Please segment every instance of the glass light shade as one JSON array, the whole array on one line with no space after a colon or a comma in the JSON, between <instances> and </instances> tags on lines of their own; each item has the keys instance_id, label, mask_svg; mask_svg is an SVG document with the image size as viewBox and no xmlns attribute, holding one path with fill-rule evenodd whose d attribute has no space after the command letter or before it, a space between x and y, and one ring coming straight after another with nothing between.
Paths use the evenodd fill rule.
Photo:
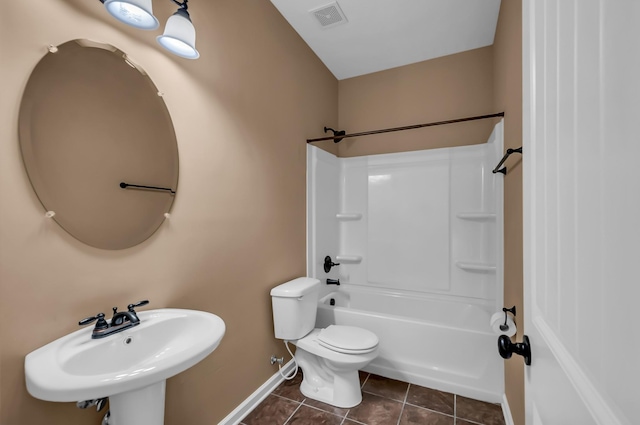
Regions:
<instances>
[{"instance_id":1,"label":"glass light shade","mask_svg":"<svg viewBox=\"0 0 640 425\"><path fill-rule=\"evenodd\" d=\"M189 59L195 59L199 58L199 53L195 47L195 37L196 39L195 29L186 10L180 9L168 19L163 35L157 37L157 40L160 45L172 53L181 57Z\"/></svg>"},{"instance_id":2,"label":"glass light shade","mask_svg":"<svg viewBox=\"0 0 640 425\"><path fill-rule=\"evenodd\" d=\"M104 3L106 9L113 17L124 23L137 28L147 30L152 30L158 28L159 23L152 11L152 0L106 0Z\"/></svg>"}]
</instances>

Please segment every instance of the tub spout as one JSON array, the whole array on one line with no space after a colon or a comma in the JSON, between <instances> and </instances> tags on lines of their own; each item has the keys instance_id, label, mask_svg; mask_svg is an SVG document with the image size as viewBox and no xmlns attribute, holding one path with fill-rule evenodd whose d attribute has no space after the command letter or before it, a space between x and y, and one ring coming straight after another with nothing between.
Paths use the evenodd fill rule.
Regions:
<instances>
[{"instance_id":1,"label":"tub spout","mask_svg":"<svg viewBox=\"0 0 640 425\"><path fill-rule=\"evenodd\" d=\"M339 279L326 279L326 284L329 285L340 285L340 283Z\"/></svg>"}]
</instances>

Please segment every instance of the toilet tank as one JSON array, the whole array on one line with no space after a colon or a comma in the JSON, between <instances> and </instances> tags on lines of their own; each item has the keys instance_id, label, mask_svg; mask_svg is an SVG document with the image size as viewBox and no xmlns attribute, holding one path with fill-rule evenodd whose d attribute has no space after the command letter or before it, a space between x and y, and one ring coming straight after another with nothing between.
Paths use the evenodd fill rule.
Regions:
<instances>
[{"instance_id":1,"label":"toilet tank","mask_svg":"<svg viewBox=\"0 0 640 425\"><path fill-rule=\"evenodd\" d=\"M288 340L296 340L301 338L308 334L315 326L318 299L320 287L320 282L317 278L301 277L282 284L272 289L271 291L275 337L279 339Z\"/></svg>"}]
</instances>

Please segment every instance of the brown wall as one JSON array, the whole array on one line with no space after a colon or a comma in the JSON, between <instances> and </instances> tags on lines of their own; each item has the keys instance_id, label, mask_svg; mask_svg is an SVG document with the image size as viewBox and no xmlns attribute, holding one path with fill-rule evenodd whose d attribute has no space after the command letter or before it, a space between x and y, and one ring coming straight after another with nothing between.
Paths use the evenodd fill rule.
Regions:
<instances>
[{"instance_id":1,"label":"brown wall","mask_svg":"<svg viewBox=\"0 0 640 425\"><path fill-rule=\"evenodd\" d=\"M494 113L494 108L493 50L491 46L345 80L339 81L339 117L340 129L351 133L432 122ZM348 138L339 143L339 155L345 157L484 143L492 131L495 120L485 120L458 124L424 128L357 138Z\"/></svg>"},{"instance_id":2,"label":"brown wall","mask_svg":"<svg viewBox=\"0 0 640 425\"><path fill-rule=\"evenodd\" d=\"M494 41L494 66L495 108L505 111L505 148L516 148L522 146L522 0L502 0L496 35ZM521 156L516 154L507 161L508 172L505 178L504 192L505 226L504 230L505 244L505 280L504 303L506 307L517 306L517 314L518 329L517 340L522 342L523 328L523 238L522 181L522 165ZM522 358L516 355L505 362L505 390L515 425L524 425L524 368Z\"/></svg>"},{"instance_id":3,"label":"brown wall","mask_svg":"<svg viewBox=\"0 0 640 425\"><path fill-rule=\"evenodd\" d=\"M201 60L188 61L173 57L155 44L161 30L148 32L129 29L110 18L99 1L69 0L22 0L0 13L0 145L2 197L0 204L0 307L4 318L0 323L1 346L0 425L99 424L101 414L77 409L73 403L52 403L33 399L25 390L23 367L25 354L77 328L78 319L148 297L151 308L174 307L213 311L226 321L227 333L218 349L199 364L167 382L166 424L214 425L278 370L269 364L270 354L285 355L284 345L273 338L269 288L305 273L305 138L322 136L323 125L337 125L338 83L268 1L230 0L192 2L190 9L197 32ZM110 43L126 52L150 74L164 97L174 121L180 156L180 179L171 217L150 239L131 249L109 251L88 247L64 232L55 222L43 218L45 212L31 188L21 160L17 136L18 110L22 92L32 69L46 51L46 46L84 37ZM175 8L169 2L154 2L154 12L163 24Z\"/></svg>"}]
</instances>

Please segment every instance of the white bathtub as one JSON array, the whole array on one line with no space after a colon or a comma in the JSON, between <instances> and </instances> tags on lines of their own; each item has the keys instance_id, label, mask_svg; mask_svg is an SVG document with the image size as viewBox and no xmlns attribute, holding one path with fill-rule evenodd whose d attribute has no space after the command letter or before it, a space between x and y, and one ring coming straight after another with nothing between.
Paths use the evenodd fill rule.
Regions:
<instances>
[{"instance_id":1,"label":"white bathtub","mask_svg":"<svg viewBox=\"0 0 640 425\"><path fill-rule=\"evenodd\" d=\"M498 336L491 332L489 324L490 314L480 306L468 303L421 297L352 285L344 285L320 299L316 325L321 328L333 324L356 326L367 329L377 334L380 340L378 357L364 370L379 375L480 400L497 403L502 402L504 391L503 361L498 354L497 345ZM335 306L330 306L331 299L335 300Z\"/></svg>"}]
</instances>

